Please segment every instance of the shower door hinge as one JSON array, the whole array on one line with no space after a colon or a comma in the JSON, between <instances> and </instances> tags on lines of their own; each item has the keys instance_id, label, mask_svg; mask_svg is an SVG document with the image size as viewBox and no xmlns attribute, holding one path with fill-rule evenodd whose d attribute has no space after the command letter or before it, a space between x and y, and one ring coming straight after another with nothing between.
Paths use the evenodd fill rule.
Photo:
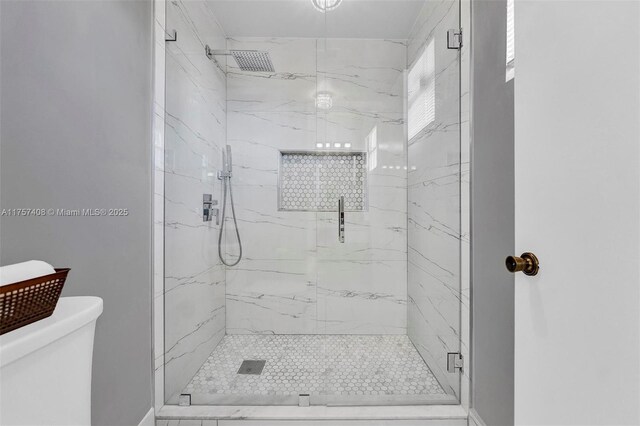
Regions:
<instances>
[{"instance_id":1,"label":"shower door hinge","mask_svg":"<svg viewBox=\"0 0 640 426\"><path fill-rule=\"evenodd\" d=\"M461 49L463 42L463 38L462 29L449 29L447 32L447 49Z\"/></svg>"},{"instance_id":2,"label":"shower door hinge","mask_svg":"<svg viewBox=\"0 0 640 426\"><path fill-rule=\"evenodd\" d=\"M464 363L462 357L460 353L447 353L447 372L452 373L458 372L463 370Z\"/></svg>"},{"instance_id":3,"label":"shower door hinge","mask_svg":"<svg viewBox=\"0 0 640 426\"><path fill-rule=\"evenodd\" d=\"M179 395L178 404L180 406L191 406L191 394L181 394Z\"/></svg>"},{"instance_id":4,"label":"shower door hinge","mask_svg":"<svg viewBox=\"0 0 640 426\"><path fill-rule=\"evenodd\" d=\"M177 41L177 32L175 29L168 32L166 32L165 35L165 42L173 42Z\"/></svg>"}]
</instances>

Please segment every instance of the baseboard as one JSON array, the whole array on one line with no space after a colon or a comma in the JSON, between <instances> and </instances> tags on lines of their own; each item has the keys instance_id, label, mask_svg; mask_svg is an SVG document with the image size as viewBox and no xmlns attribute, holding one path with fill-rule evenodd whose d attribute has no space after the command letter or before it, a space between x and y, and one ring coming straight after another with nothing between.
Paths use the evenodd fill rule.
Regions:
<instances>
[{"instance_id":1,"label":"baseboard","mask_svg":"<svg viewBox=\"0 0 640 426\"><path fill-rule=\"evenodd\" d=\"M475 410L473 408L469 410L469 426L487 426L486 424Z\"/></svg>"},{"instance_id":2,"label":"baseboard","mask_svg":"<svg viewBox=\"0 0 640 426\"><path fill-rule=\"evenodd\" d=\"M139 423L138 426L155 426L155 418L153 406L142 419Z\"/></svg>"}]
</instances>

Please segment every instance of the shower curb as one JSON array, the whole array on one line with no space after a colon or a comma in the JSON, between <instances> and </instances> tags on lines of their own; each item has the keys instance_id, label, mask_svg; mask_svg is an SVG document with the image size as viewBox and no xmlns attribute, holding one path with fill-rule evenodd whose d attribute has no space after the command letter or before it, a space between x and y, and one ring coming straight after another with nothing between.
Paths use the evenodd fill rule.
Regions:
<instances>
[{"instance_id":1,"label":"shower curb","mask_svg":"<svg viewBox=\"0 0 640 426\"><path fill-rule=\"evenodd\" d=\"M161 420L189 419L200 420L356 420L466 420L469 412L459 405L379 406L330 407L322 406L301 407L291 406L194 406L185 407L165 405L156 413L156 419Z\"/></svg>"}]
</instances>

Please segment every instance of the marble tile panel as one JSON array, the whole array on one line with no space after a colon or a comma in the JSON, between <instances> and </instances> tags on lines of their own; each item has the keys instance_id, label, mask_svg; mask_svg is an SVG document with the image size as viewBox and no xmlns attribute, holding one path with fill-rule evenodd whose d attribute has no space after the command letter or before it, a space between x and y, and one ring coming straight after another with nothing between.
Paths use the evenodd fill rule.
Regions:
<instances>
[{"instance_id":1,"label":"marble tile panel","mask_svg":"<svg viewBox=\"0 0 640 426\"><path fill-rule=\"evenodd\" d=\"M406 258L406 175L403 109L401 100L406 49L402 42L378 40L336 40L328 45L322 40L282 39L229 39L229 47L269 50L277 74L243 73L229 65L228 139L234 150L234 179L240 225L244 230L243 244L247 261L260 260L275 267L279 273L290 272L286 258L308 263L314 270L319 259L327 269L349 270L349 266L362 271L355 263L331 264L345 259L361 261L387 261L397 270L395 275L407 273L400 265ZM350 150L369 150L367 138L375 127L377 134L377 162L370 170L368 210L360 215L348 214L349 243L337 248L335 214L276 211L279 150L319 150L316 144L332 143L350 141ZM229 328L243 332L277 332L309 330L308 322L282 315L270 328L258 323L270 322L266 317L257 321L250 318L254 311L236 312L244 303L228 300L228 319L249 324ZM327 114L316 112L315 93L330 74L340 93L335 108ZM376 322L378 332L396 332L406 321L406 316L400 312L389 327ZM351 289L366 291L368 279L364 276L355 280ZM300 311L300 307L290 303L284 307L269 306L273 309ZM243 270L237 276L250 285L247 277L257 275ZM320 302L315 299L318 290L314 289L313 312L315 316ZM357 328L375 332L376 326L360 324ZM230 253L238 252L228 231ZM273 296L274 291L270 289L259 291ZM237 279L229 273L229 283ZM315 275L306 279L315 282ZM338 284L329 283L329 290ZM266 286L263 279L258 288Z\"/></svg>"},{"instance_id":2,"label":"marble tile panel","mask_svg":"<svg viewBox=\"0 0 640 426\"><path fill-rule=\"evenodd\" d=\"M369 189L369 210L365 212L345 212L345 243L339 243L337 239L337 214L328 212L318 213L318 257L323 260L406 260L406 244L407 240L406 223L406 193L392 188L377 187Z\"/></svg>"},{"instance_id":3,"label":"marble tile panel","mask_svg":"<svg viewBox=\"0 0 640 426\"><path fill-rule=\"evenodd\" d=\"M461 268L469 266L461 263L461 241L468 240L468 225L461 229L461 208L469 208L468 204L461 201L461 196L469 191L462 188L468 184L468 175L461 170L468 170L468 149L462 150L460 144L469 142L461 136L461 95L460 52L446 49L446 31L451 28L459 28L459 2L446 1L442 2L425 2L408 42L408 65L413 64L428 43L433 41L435 46L435 119L408 142L408 317L407 324L409 336L421 355L430 365L446 391L460 397L459 373L451 374L446 372L446 353L461 351L461 308L468 309L468 305L461 305L463 287L468 293L468 284L461 285ZM468 280L468 273L463 276Z\"/></svg>"},{"instance_id":4,"label":"marble tile panel","mask_svg":"<svg viewBox=\"0 0 640 426\"><path fill-rule=\"evenodd\" d=\"M312 334L317 332L316 313L316 266L314 261L286 260L244 260L238 266L228 269L226 301L227 307L227 334Z\"/></svg>"},{"instance_id":5,"label":"marble tile panel","mask_svg":"<svg viewBox=\"0 0 640 426\"><path fill-rule=\"evenodd\" d=\"M406 334L406 311L407 307L406 262L402 261L338 261L333 260L318 262L318 323L323 334Z\"/></svg>"},{"instance_id":6,"label":"marble tile panel","mask_svg":"<svg viewBox=\"0 0 640 426\"><path fill-rule=\"evenodd\" d=\"M279 211L277 204L277 187L270 186L243 185L234 187L234 198L238 223L242 240L244 260L294 260L309 261L316 257L316 212L295 212ZM227 241L225 245L225 252L233 256L238 250L232 221L229 214L226 224Z\"/></svg>"},{"instance_id":7,"label":"marble tile panel","mask_svg":"<svg viewBox=\"0 0 640 426\"><path fill-rule=\"evenodd\" d=\"M317 141L324 144L329 143L329 149L336 149L334 143L341 143L340 149L345 149L345 143L351 144L349 149L361 151L370 151L376 147L381 150L380 157L377 163L381 163L389 159L382 153L388 153L392 155L400 155L404 152L405 138L405 121L401 112L362 112L353 110L349 111L341 111L319 112L317 116ZM375 140L375 144L370 141Z\"/></svg>"},{"instance_id":8,"label":"marble tile panel","mask_svg":"<svg viewBox=\"0 0 640 426\"><path fill-rule=\"evenodd\" d=\"M178 393L225 334L225 271L217 257L217 240L218 228L214 222L202 222L202 198L205 193L218 194L221 186L215 176L221 165L221 152L226 136L226 76L222 67L206 58L203 45L225 47L225 36L206 2L178 1L166 2L166 26L168 30L177 29L178 41L166 43L164 76L165 80L164 139L162 163L163 187L157 189L163 193L163 218L157 218L164 224L164 285L162 294L164 314L164 401L176 403Z\"/></svg>"},{"instance_id":9,"label":"marble tile panel","mask_svg":"<svg viewBox=\"0 0 640 426\"><path fill-rule=\"evenodd\" d=\"M223 49L226 43L226 37L224 31L215 16L207 1L171 0L166 2L166 27L168 32L176 30L178 34L178 42L170 42L170 48L188 54L200 54L204 57L204 46L208 44L215 48Z\"/></svg>"},{"instance_id":10,"label":"marble tile panel","mask_svg":"<svg viewBox=\"0 0 640 426\"><path fill-rule=\"evenodd\" d=\"M318 40L318 91L329 93L332 97L335 110L342 111L376 112L402 112L404 105L404 73L406 61L406 40L344 39L326 38Z\"/></svg>"},{"instance_id":11,"label":"marble tile panel","mask_svg":"<svg viewBox=\"0 0 640 426\"><path fill-rule=\"evenodd\" d=\"M315 113L315 99L317 79L316 74L316 39L292 38L229 38L228 43L228 49L268 51L274 67L275 73L241 71L233 59L228 59L228 88L229 92L228 105L230 111L276 112L304 112Z\"/></svg>"},{"instance_id":12,"label":"marble tile panel","mask_svg":"<svg viewBox=\"0 0 640 426\"><path fill-rule=\"evenodd\" d=\"M196 371L202 363L204 358L218 343L225 333L225 326L224 271L220 266L190 276L165 278L172 285L165 293L165 310L168 314L165 323L165 378L166 388L165 397L169 403L177 403L178 390L189 380L188 372Z\"/></svg>"},{"instance_id":13,"label":"marble tile panel","mask_svg":"<svg viewBox=\"0 0 640 426\"><path fill-rule=\"evenodd\" d=\"M446 38L446 29L459 27L459 1L453 0L444 0L442 1L425 1L423 7L418 15L407 44L407 55L408 63L411 64L418 56L421 50L427 43L430 38L437 36ZM446 49L446 44L441 45Z\"/></svg>"}]
</instances>

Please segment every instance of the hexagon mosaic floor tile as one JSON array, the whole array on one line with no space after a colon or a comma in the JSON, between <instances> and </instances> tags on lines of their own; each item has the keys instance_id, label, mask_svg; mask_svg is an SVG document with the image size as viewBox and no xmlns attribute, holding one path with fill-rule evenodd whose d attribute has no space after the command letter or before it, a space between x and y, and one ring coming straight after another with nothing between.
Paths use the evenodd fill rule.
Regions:
<instances>
[{"instance_id":1,"label":"hexagon mosaic floor tile","mask_svg":"<svg viewBox=\"0 0 640 426\"><path fill-rule=\"evenodd\" d=\"M226 335L182 393L218 395L259 395L284 396L304 394L319 395L367 396L403 396L440 395L445 393L406 335L371 336L341 335ZM244 360L266 360L262 374L238 374L238 369Z\"/></svg>"}]
</instances>

